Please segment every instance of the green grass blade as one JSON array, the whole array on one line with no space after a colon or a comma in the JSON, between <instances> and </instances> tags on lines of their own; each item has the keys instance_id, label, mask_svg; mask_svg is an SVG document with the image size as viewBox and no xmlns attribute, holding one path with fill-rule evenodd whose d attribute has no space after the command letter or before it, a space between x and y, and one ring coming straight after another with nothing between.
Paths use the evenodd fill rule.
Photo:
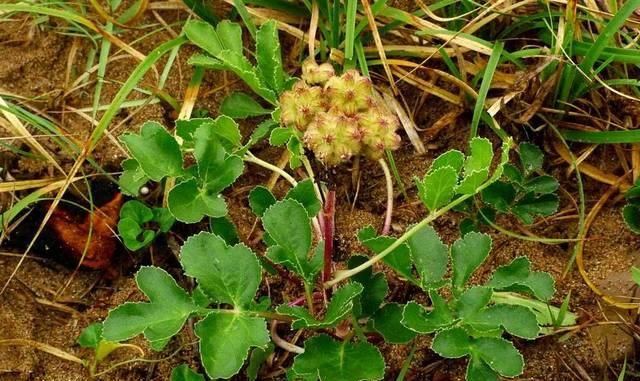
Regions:
<instances>
[{"instance_id":1,"label":"green grass blade","mask_svg":"<svg viewBox=\"0 0 640 381\"><path fill-rule=\"evenodd\" d=\"M586 131L562 129L560 132L566 141L594 144L611 144L632 143L636 143L640 142L640 130L608 131Z\"/></svg>"},{"instance_id":2,"label":"green grass blade","mask_svg":"<svg viewBox=\"0 0 640 381\"><path fill-rule=\"evenodd\" d=\"M482 81L474 109L472 118L471 129L471 137L476 137L482 113L485 112L485 103L490 87L492 79L503 52L504 43L500 41L495 44L493 50L483 74Z\"/></svg>"},{"instance_id":3,"label":"green grass blade","mask_svg":"<svg viewBox=\"0 0 640 381\"><path fill-rule=\"evenodd\" d=\"M345 59L350 61L353 57L353 55L355 40L355 34L356 16L357 10L358 0L346 0L346 17L345 40L344 38L345 46Z\"/></svg>"}]
</instances>

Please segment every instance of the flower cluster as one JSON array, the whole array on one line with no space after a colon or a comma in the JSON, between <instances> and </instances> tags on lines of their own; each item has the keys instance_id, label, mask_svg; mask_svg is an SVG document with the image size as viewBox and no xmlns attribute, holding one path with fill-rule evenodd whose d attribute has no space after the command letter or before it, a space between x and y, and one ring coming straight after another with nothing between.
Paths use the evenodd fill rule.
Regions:
<instances>
[{"instance_id":1,"label":"flower cluster","mask_svg":"<svg viewBox=\"0 0 640 381\"><path fill-rule=\"evenodd\" d=\"M312 60L306 60L302 68L302 79L294 85L292 89L283 93L280 98L281 116L281 123L288 127L294 128L304 134L304 143L325 165L334 166L346 161L355 155L362 154L371 159L380 159L386 150L396 150L400 144L400 138L396 131L399 125L396 117L374 97L373 89L370 79L361 75L355 70L349 70L340 76L336 76L332 67L328 62L319 65Z\"/></svg>"}]
</instances>

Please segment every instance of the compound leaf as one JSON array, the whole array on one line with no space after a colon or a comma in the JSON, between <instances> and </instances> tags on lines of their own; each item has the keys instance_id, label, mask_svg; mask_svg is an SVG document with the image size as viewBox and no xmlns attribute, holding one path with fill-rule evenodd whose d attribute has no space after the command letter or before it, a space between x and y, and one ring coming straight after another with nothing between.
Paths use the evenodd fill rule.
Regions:
<instances>
[{"instance_id":1,"label":"compound leaf","mask_svg":"<svg viewBox=\"0 0 640 381\"><path fill-rule=\"evenodd\" d=\"M445 300L435 291L431 291L430 294L433 310L428 312L425 308L413 301L406 304L404 308L403 315L402 324L406 327L418 333L425 334L437 331L454 323L455 319Z\"/></svg>"},{"instance_id":2,"label":"compound leaf","mask_svg":"<svg viewBox=\"0 0 640 381\"><path fill-rule=\"evenodd\" d=\"M485 362L475 356L471 358L468 365L466 375L466 381L500 381L500 379L496 372L491 369Z\"/></svg>"},{"instance_id":3,"label":"compound leaf","mask_svg":"<svg viewBox=\"0 0 640 381\"><path fill-rule=\"evenodd\" d=\"M281 56L281 51L276 21L270 20L263 24L256 34L256 57L258 72L263 82L267 84L277 95L285 90L285 74L283 68Z\"/></svg>"},{"instance_id":4,"label":"compound leaf","mask_svg":"<svg viewBox=\"0 0 640 381\"><path fill-rule=\"evenodd\" d=\"M151 179L155 181L159 181L166 176L178 176L182 174L182 165L183 161L179 146L175 139L166 130L161 124L153 121L148 121L143 124L139 135L129 133L122 136L121 139L139 165L142 171Z\"/></svg>"},{"instance_id":5,"label":"compound leaf","mask_svg":"<svg viewBox=\"0 0 640 381\"><path fill-rule=\"evenodd\" d=\"M235 92L224 98L220 106L220 113L229 117L236 119L241 119L259 116L271 114L271 110L266 109L260 105L257 101L247 94L242 92Z\"/></svg>"},{"instance_id":6,"label":"compound leaf","mask_svg":"<svg viewBox=\"0 0 640 381\"><path fill-rule=\"evenodd\" d=\"M249 205L255 215L261 218L266 210L277 202L275 197L270 190L263 186L257 186L253 188L249 194Z\"/></svg>"},{"instance_id":7,"label":"compound leaf","mask_svg":"<svg viewBox=\"0 0 640 381\"><path fill-rule=\"evenodd\" d=\"M407 243L410 249L411 256L420 278L420 283L424 289L436 288L442 285L442 282L447 270L449 255L448 247L443 243L438 235L432 227L428 226L419 230L408 239Z\"/></svg>"},{"instance_id":8,"label":"compound leaf","mask_svg":"<svg viewBox=\"0 0 640 381\"><path fill-rule=\"evenodd\" d=\"M103 325L103 335L105 339L112 341L123 341L131 338L141 333L149 340L154 350L161 350L172 336L178 333L191 313L196 311L197 307L191 298L176 282L167 272L159 268L149 266L140 268L135 277L139 289L149 298L150 302L128 302L111 310Z\"/></svg>"},{"instance_id":9,"label":"compound leaf","mask_svg":"<svg viewBox=\"0 0 640 381\"><path fill-rule=\"evenodd\" d=\"M249 353L249 349L253 347L266 348L270 340L265 319L247 316L241 312L235 312L229 313L223 310L213 310L202 320L195 325L195 333L200 339L200 350L202 363L208 376L213 379L223 378L227 379L238 373Z\"/></svg>"},{"instance_id":10,"label":"compound leaf","mask_svg":"<svg viewBox=\"0 0 640 381\"><path fill-rule=\"evenodd\" d=\"M533 144L524 142L519 145L519 155L521 164L524 170L525 177L536 171L541 169L543 164L544 156L540 148Z\"/></svg>"},{"instance_id":11,"label":"compound leaf","mask_svg":"<svg viewBox=\"0 0 640 381\"><path fill-rule=\"evenodd\" d=\"M437 332L433 340L431 348L435 352L441 356L447 358L460 358L470 354L473 340L467 333L465 330L459 327L455 327L453 328Z\"/></svg>"},{"instance_id":12,"label":"compound leaf","mask_svg":"<svg viewBox=\"0 0 640 381\"><path fill-rule=\"evenodd\" d=\"M292 329L297 329L310 327L315 329L331 327L334 327L348 315L352 311L356 298L363 292L363 287L358 283L350 283L336 291L333 296L327 308L324 318L321 320L314 318L306 308L300 307L292 307L285 305L280 306L276 309L279 313L291 316L295 319L292 325Z\"/></svg>"},{"instance_id":13,"label":"compound leaf","mask_svg":"<svg viewBox=\"0 0 640 381\"><path fill-rule=\"evenodd\" d=\"M452 258L453 275L452 282L454 289L460 291L473 273L484 261L487 257L491 249L492 241L489 235L481 233L471 232L466 234L463 238L456 240L452 246L451 254Z\"/></svg>"},{"instance_id":14,"label":"compound leaf","mask_svg":"<svg viewBox=\"0 0 640 381\"><path fill-rule=\"evenodd\" d=\"M351 343L346 341L339 342L324 334L320 334L305 341L305 352L296 356L292 368L294 375L302 377L306 380L340 381L383 380L385 366L383 357L377 348L368 342Z\"/></svg>"},{"instance_id":15,"label":"compound leaf","mask_svg":"<svg viewBox=\"0 0 640 381\"><path fill-rule=\"evenodd\" d=\"M182 364L172 370L170 381L205 381L204 377L193 370L186 364Z\"/></svg>"},{"instance_id":16,"label":"compound leaf","mask_svg":"<svg viewBox=\"0 0 640 381\"><path fill-rule=\"evenodd\" d=\"M524 364L523 357L514 346L511 342L501 338L485 337L474 339L472 351L493 370L505 377L515 377L519 375L523 372Z\"/></svg>"},{"instance_id":17,"label":"compound leaf","mask_svg":"<svg viewBox=\"0 0 640 381\"><path fill-rule=\"evenodd\" d=\"M457 175L461 170L464 164L464 160L465 158L463 153L457 150L449 150L436 158L432 163L429 172L430 173L440 168L449 166L455 169Z\"/></svg>"},{"instance_id":18,"label":"compound leaf","mask_svg":"<svg viewBox=\"0 0 640 381\"><path fill-rule=\"evenodd\" d=\"M128 159L122 162L122 166L123 172L120 177L118 182L121 192L129 196L138 196L141 187L145 185L150 180L149 178L142 169L136 159Z\"/></svg>"},{"instance_id":19,"label":"compound leaf","mask_svg":"<svg viewBox=\"0 0 640 381\"><path fill-rule=\"evenodd\" d=\"M196 179L192 178L177 185L170 190L168 198L168 208L171 213L177 220L187 223L194 223L198 222L206 215L213 217L221 217L227 215L227 209L225 201L220 194L208 194L199 188Z\"/></svg>"},{"instance_id":20,"label":"compound leaf","mask_svg":"<svg viewBox=\"0 0 640 381\"><path fill-rule=\"evenodd\" d=\"M551 215L557 211L559 204L558 196L554 194L545 194L537 196L533 193L528 193L512 207L512 211L524 224L530 224L534 222L534 218L536 215L545 216Z\"/></svg>"},{"instance_id":21,"label":"compound leaf","mask_svg":"<svg viewBox=\"0 0 640 381\"><path fill-rule=\"evenodd\" d=\"M215 124L204 124L197 129L194 134L195 147L194 154L197 162L198 176L203 192L209 197L217 194L232 184L242 173L244 169L244 163L240 157L233 155L228 155L221 142L216 131L225 130L229 131L229 129L222 127L231 124L231 130L238 127L233 120L223 116L216 119ZM230 139L239 144L239 132L237 136L232 132Z\"/></svg>"},{"instance_id":22,"label":"compound leaf","mask_svg":"<svg viewBox=\"0 0 640 381\"><path fill-rule=\"evenodd\" d=\"M416 181L420 198L429 211L433 211L447 204L454 195L456 187L458 184L458 177L457 172L452 166L444 166L431 171L421 180Z\"/></svg>"},{"instance_id":23,"label":"compound leaf","mask_svg":"<svg viewBox=\"0 0 640 381\"><path fill-rule=\"evenodd\" d=\"M408 329L402 323L404 306L396 303L389 303L386 304L376 312L372 318L374 329L383 336L385 342L392 344L405 344L411 341L416 336L416 332Z\"/></svg>"},{"instance_id":24,"label":"compound leaf","mask_svg":"<svg viewBox=\"0 0 640 381\"><path fill-rule=\"evenodd\" d=\"M409 247L406 243L402 243L390 253L383 258L383 262L392 268L404 277L408 279L415 279L412 273L411 252ZM358 238L364 246L376 253L380 253L393 244L396 240L395 238L387 236L375 236L375 230L370 226L360 230L358 233Z\"/></svg>"},{"instance_id":25,"label":"compound leaf","mask_svg":"<svg viewBox=\"0 0 640 381\"><path fill-rule=\"evenodd\" d=\"M219 303L225 303L233 305L237 309L244 308L253 302L261 280L261 269L257 258L251 250L242 244L229 247L223 239L211 233L202 232L189 238L181 248L180 260L186 275L196 278L198 284L209 297Z\"/></svg>"},{"instance_id":26,"label":"compound leaf","mask_svg":"<svg viewBox=\"0 0 640 381\"><path fill-rule=\"evenodd\" d=\"M309 253L311 246L311 226L308 214L302 204L292 199L286 199L276 203L264 212L262 222L266 232L275 244L269 247L267 255L273 261L283 265L303 277L307 283L311 283L320 269L322 256L317 254L313 258L309 258Z\"/></svg>"},{"instance_id":27,"label":"compound leaf","mask_svg":"<svg viewBox=\"0 0 640 381\"><path fill-rule=\"evenodd\" d=\"M518 257L508 264L497 268L487 286L500 290L527 292L539 299L545 301L549 300L554 294L554 280L548 273L542 272L534 272L530 271L530 261L525 257Z\"/></svg>"},{"instance_id":28,"label":"compound leaf","mask_svg":"<svg viewBox=\"0 0 640 381\"><path fill-rule=\"evenodd\" d=\"M359 305L354 306L354 313L358 318L371 316L378 310L389 290L389 287L383 272L373 273L372 269L369 268L351 277L352 281L359 283L364 287L359 299ZM352 255L349 259L348 264L348 268L354 268L368 260L367 256L359 255Z\"/></svg>"},{"instance_id":29,"label":"compound leaf","mask_svg":"<svg viewBox=\"0 0 640 381\"><path fill-rule=\"evenodd\" d=\"M306 179L299 182L297 185L287 192L285 199L292 199L298 201L305 209L310 217L313 217L317 215L321 208L321 204L317 197L314 188L312 179Z\"/></svg>"}]
</instances>

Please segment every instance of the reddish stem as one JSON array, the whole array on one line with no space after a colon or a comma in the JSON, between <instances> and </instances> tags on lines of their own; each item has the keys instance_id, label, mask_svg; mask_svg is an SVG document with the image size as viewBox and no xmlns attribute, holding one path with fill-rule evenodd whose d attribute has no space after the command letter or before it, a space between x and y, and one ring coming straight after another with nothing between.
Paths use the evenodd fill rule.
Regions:
<instances>
[{"instance_id":1,"label":"reddish stem","mask_svg":"<svg viewBox=\"0 0 640 381\"><path fill-rule=\"evenodd\" d=\"M332 262L334 238L335 220L335 191L331 190L327 194L322 213L322 224L324 244L324 258L323 281L326 282L331 279L331 275L333 262Z\"/></svg>"},{"instance_id":2,"label":"reddish stem","mask_svg":"<svg viewBox=\"0 0 640 381\"><path fill-rule=\"evenodd\" d=\"M288 306L292 307L295 306L300 306L304 304L306 300L306 296L300 296L300 297L288 303ZM319 292L314 292L313 297L314 301L319 301L323 299L323 294Z\"/></svg>"}]
</instances>

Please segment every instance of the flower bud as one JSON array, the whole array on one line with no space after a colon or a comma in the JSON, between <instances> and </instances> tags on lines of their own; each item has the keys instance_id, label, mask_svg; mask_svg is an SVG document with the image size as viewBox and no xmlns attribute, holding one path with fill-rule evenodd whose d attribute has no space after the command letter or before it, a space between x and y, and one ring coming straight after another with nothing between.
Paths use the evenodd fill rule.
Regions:
<instances>
[{"instance_id":1,"label":"flower bud","mask_svg":"<svg viewBox=\"0 0 640 381\"><path fill-rule=\"evenodd\" d=\"M354 115L359 112L366 110L371 102L372 90L372 85L370 79L362 76L355 70L349 70L339 77L334 76L329 79L325 86L326 95L330 103L330 107L349 115Z\"/></svg>"},{"instance_id":2,"label":"flower bud","mask_svg":"<svg viewBox=\"0 0 640 381\"><path fill-rule=\"evenodd\" d=\"M310 122L313 120L316 114L325 110L323 99L323 92L322 88L316 86L312 87L307 86L303 81L299 81L294 85L292 89L283 93L280 98L280 119L282 124L288 127L294 127L301 131L305 131Z\"/></svg>"},{"instance_id":3,"label":"flower bud","mask_svg":"<svg viewBox=\"0 0 640 381\"><path fill-rule=\"evenodd\" d=\"M387 112L381 112L375 109L371 109L361 115L360 124L360 132L362 137L363 153L369 158L373 160L379 159L383 156L385 149L394 150L400 147L400 137L396 132L399 125L397 118L393 115Z\"/></svg>"},{"instance_id":4,"label":"flower bud","mask_svg":"<svg viewBox=\"0 0 640 381\"><path fill-rule=\"evenodd\" d=\"M309 57L303 62L302 67L302 77L304 81L308 84L313 85L324 85L330 78L334 77L335 73L333 66L329 62L318 65L313 58Z\"/></svg>"},{"instance_id":5,"label":"flower bud","mask_svg":"<svg viewBox=\"0 0 640 381\"><path fill-rule=\"evenodd\" d=\"M360 130L358 127L358 119L333 110L326 113L318 114L314 120L310 124L304 136L304 141L307 147L311 149L320 161L329 166L334 166L346 161L360 152L361 146L361 141Z\"/></svg>"}]
</instances>

